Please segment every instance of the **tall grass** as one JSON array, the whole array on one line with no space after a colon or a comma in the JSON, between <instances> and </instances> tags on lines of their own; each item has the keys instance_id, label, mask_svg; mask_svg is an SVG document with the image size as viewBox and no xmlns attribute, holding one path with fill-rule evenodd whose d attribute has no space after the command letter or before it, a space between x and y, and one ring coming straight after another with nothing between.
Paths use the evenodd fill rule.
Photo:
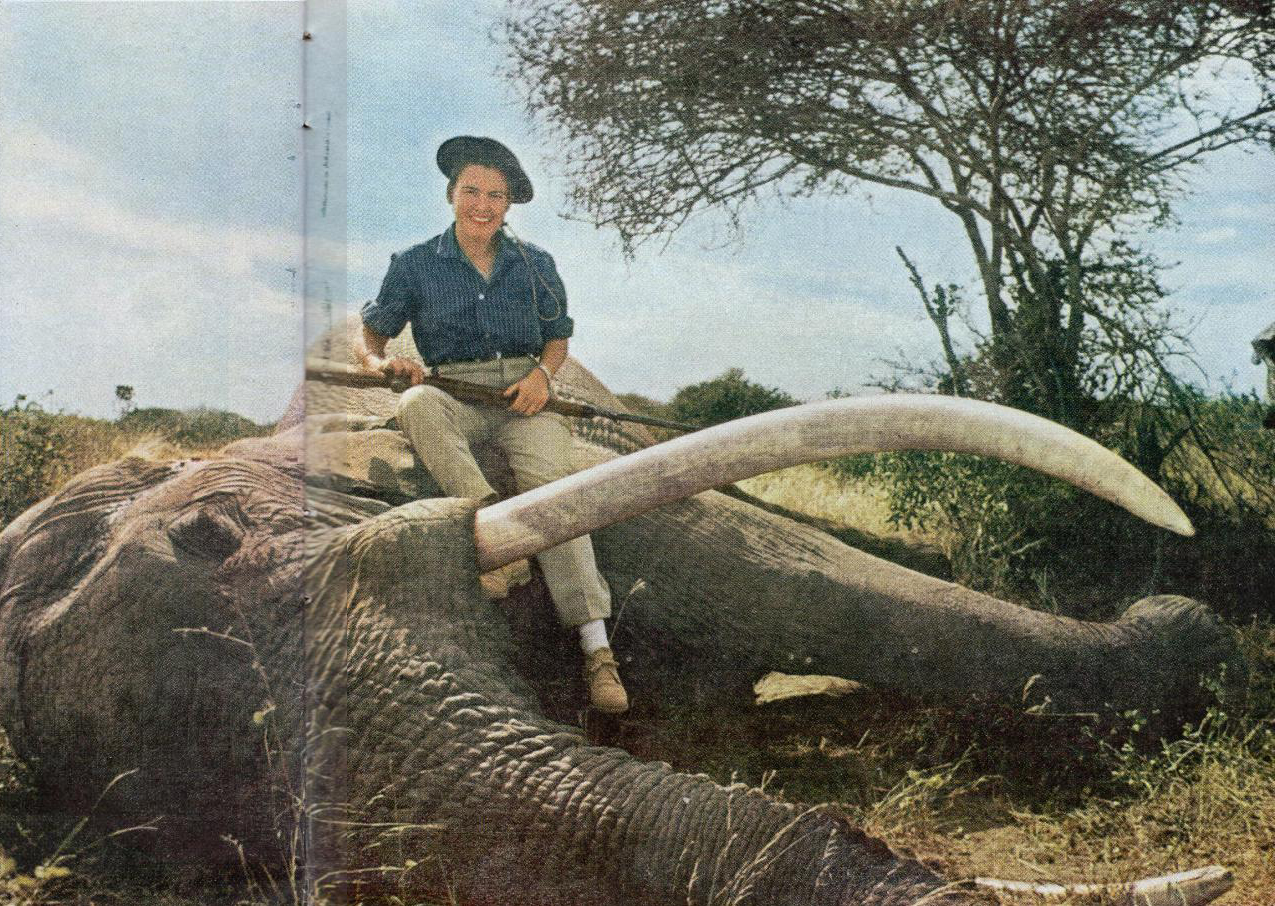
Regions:
<instances>
[{"instance_id":1,"label":"tall grass","mask_svg":"<svg viewBox=\"0 0 1275 906\"><path fill-rule=\"evenodd\" d=\"M848 482L823 466L812 464L793 467L747 479L736 484L745 492L761 499L821 520L852 527L886 537L908 537L909 533L891 520L887 494L884 489L869 482Z\"/></svg>"},{"instance_id":2,"label":"tall grass","mask_svg":"<svg viewBox=\"0 0 1275 906\"><path fill-rule=\"evenodd\" d=\"M92 466L118 457L122 451L122 435L109 422L48 412L37 402L19 395L11 406L0 410L0 526L6 524L27 508L61 486L74 475Z\"/></svg>"},{"instance_id":3,"label":"tall grass","mask_svg":"<svg viewBox=\"0 0 1275 906\"><path fill-rule=\"evenodd\" d=\"M240 438L262 435L271 432L271 426L257 424L235 413L203 407L187 410L177 410L165 408L144 408L133 410L119 419L115 424L119 431L126 437L157 437L186 451L211 451Z\"/></svg>"},{"instance_id":4,"label":"tall grass","mask_svg":"<svg viewBox=\"0 0 1275 906\"><path fill-rule=\"evenodd\" d=\"M1201 598L1228 616L1243 619L1254 613L1275 615L1275 437L1260 427L1262 407L1249 396L1200 401L1189 423L1177 426L1183 437L1158 463L1158 474L1152 475L1186 511L1198 531L1187 540L1148 528L1132 515L1081 491L1027 469L977 457L943 453L909 453L851 457L831 463L832 470L848 480L875 485L885 494L890 523L904 530L929 534L947 552L956 578L964 584L1033 606L1091 618L1111 617L1135 597L1170 591Z\"/></svg>"}]
</instances>

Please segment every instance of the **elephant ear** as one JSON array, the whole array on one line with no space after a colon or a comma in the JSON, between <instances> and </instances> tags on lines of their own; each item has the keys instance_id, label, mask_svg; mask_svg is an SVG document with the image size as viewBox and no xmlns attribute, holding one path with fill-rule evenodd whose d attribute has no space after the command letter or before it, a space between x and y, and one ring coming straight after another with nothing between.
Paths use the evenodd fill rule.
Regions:
<instances>
[{"instance_id":1,"label":"elephant ear","mask_svg":"<svg viewBox=\"0 0 1275 906\"><path fill-rule=\"evenodd\" d=\"M16 620L25 619L26 602L43 599L54 600L80 576L84 574L106 544L110 518L126 504L173 475L184 464L128 458L87 471L71 481L57 493L21 515L0 533L0 592L7 604L0 614L0 629L9 639Z\"/></svg>"}]
</instances>

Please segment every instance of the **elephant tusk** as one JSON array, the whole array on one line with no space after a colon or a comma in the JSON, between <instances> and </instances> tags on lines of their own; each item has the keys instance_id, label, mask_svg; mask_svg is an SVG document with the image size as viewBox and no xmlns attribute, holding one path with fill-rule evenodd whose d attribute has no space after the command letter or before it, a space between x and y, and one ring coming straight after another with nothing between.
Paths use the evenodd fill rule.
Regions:
<instances>
[{"instance_id":1,"label":"elephant tusk","mask_svg":"<svg viewBox=\"0 0 1275 906\"><path fill-rule=\"evenodd\" d=\"M1232 888L1233 876L1230 870L1214 865L1168 875L1129 882L1110 884L1083 884L1066 886L1049 883L1043 884L982 878L975 878L975 885L1004 892L1028 894L1036 897L1055 898L1086 896L1097 896L1115 906L1204 906Z\"/></svg>"},{"instance_id":2,"label":"elephant tusk","mask_svg":"<svg viewBox=\"0 0 1275 906\"><path fill-rule=\"evenodd\" d=\"M620 457L477 511L475 532L480 568L487 570L521 559L571 539L700 492L780 468L854 454L915 450L960 452L996 458L1050 474L1120 506L1148 522L1186 536L1195 534L1188 518L1163 490L1123 459L1087 437L1048 420L993 403L935 395L887 395L811 403L752 416L712 427Z\"/></svg>"}]
</instances>

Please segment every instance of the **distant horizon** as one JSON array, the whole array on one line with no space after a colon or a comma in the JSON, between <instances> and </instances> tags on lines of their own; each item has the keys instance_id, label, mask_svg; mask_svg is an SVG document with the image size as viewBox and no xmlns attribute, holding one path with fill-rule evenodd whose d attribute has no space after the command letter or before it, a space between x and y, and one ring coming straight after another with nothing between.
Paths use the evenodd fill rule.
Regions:
<instances>
[{"instance_id":1,"label":"distant horizon","mask_svg":"<svg viewBox=\"0 0 1275 906\"><path fill-rule=\"evenodd\" d=\"M0 7L0 77L7 87L0 122L0 313L9 327L0 339L0 406L21 394L88 417L114 418L114 386L133 385L139 404L183 410L204 404L269 424L283 412L301 375L306 322L304 287L302 192L302 30L315 11L335 3L196 3L6 4ZM566 206L560 163L501 76L504 52L490 37L504 4L486 0L459 12L453 3L364 0L348 9L345 34L330 36L340 51L348 118L325 135L344 217L333 279L332 317L349 314L376 292L391 254L440 232L451 220L432 153L442 140L454 134L495 135L518 152L536 187L536 200L512 212L514 230L554 254L577 326L570 352L613 390L667 401L675 390L740 366L751 381L811 400L835 390L858 393L893 360L923 363L941 359L939 341L893 249L902 244L927 281L968 285L974 325L983 324L974 270L955 219L919 196L867 187L848 196L760 200L745 210L738 235L713 213L623 259L616 236L580 221ZM1180 324L1191 326L1201 371L1181 374L1212 393L1261 391L1266 373L1251 361L1250 339L1275 318L1267 261L1275 260L1275 172L1270 154L1228 150L1197 171L1195 193L1178 205L1180 227L1137 239L1167 262L1183 262L1164 276Z\"/></svg>"},{"instance_id":2,"label":"distant horizon","mask_svg":"<svg viewBox=\"0 0 1275 906\"><path fill-rule=\"evenodd\" d=\"M261 428L275 425L286 413L286 408L273 418L253 417L237 410L197 403L185 406L148 405L139 403L129 410L129 415L136 412L155 411L173 412L187 415L199 412L223 413L244 418ZM114 423L126 417L117 411L111 414L96 415L45 406L37 395L19 392L16 396L27 402L34 402L49 414L83 418ZM829 399L833 393L848 397L881 395L890 392L875 388L862 388L857 392L841 393L834 387L821 396L810 398L795 397L798 405ZM1256 397L1260 402L1264 399L1260 389L1254 389L1239 393L1223 389L1207 393L1208 398L1214 400ZM655 397L639 391L608 388L615 397L637 396L660 405L669 406L673 399ZM690 386L721 377L724 372L702 378L685 386ZM5 409L14 404L14 399L0 403L0 409ZM785 387L764 385L770 388L786 392ZM760 383L751 379L745 370L744 377L752 383Z\"/></svg>"}]
</instances>

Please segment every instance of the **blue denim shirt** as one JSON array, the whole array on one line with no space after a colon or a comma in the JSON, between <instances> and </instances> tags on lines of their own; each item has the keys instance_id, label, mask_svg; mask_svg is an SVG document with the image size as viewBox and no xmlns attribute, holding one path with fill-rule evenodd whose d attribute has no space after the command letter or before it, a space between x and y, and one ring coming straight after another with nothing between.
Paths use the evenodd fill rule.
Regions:
<instances>
[{"instance_id":1,"label":"blue denim shirt","mask_svg":"<svg viewBox=\"0 0 1275 906\"><path fill-rule=\"evenodd\" d=\"M490 280L485 280L460 249L452 226L440 235L391 257L391 262L377 298L363 305L362 322L378 335L394 338L410 322L416 347L428 365L492 358L498 355L539 355L547 339L571 337L574 325L566 310L566 292L550 254L537 247L498 233L498 247Z\"/></svg>"}]
</instances>

